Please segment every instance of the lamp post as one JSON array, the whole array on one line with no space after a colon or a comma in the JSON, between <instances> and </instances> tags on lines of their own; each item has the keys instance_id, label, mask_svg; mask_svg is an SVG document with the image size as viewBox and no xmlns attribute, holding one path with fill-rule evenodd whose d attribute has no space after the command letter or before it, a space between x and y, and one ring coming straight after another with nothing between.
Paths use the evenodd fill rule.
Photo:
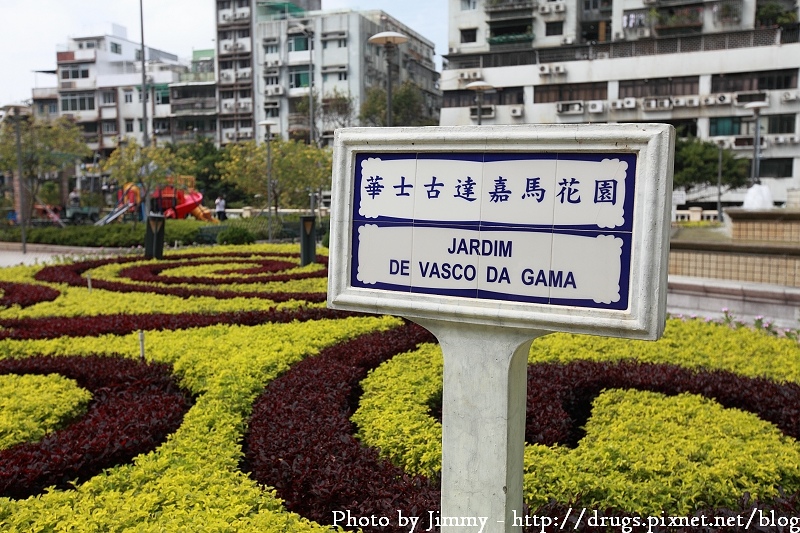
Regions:
<instances>
[{"instance_id":1,"label":"lamp post","mask_svg":"<svg viewBox=\"0 0 800 533\"><path fill-rule=\"evenodd\" d=\"M147 103L146 70L146 57L144 35L143 10L143 0L139 0L140 6L141 45L141 59L142 81L142 100L143 116L142 120L143 138L143 146L147 147L149 143L147 119Z\"/></svg>"},{"instance_id":2,"label":"lamp post","mask_svg":"<svg viewBox=\"0 0 800 533\"><path fill-rule=\"evenodd\" d=\"M484 81L475 81L466 85L465 89L471 90L476 92L477 110L477 124L482 125L482 109L484 97L484 92L494 89L494 86Z\"/></svg>"},{"instance_id":3,"label":"lamp post","mask_svg":"<svg viewBox=\"0 0 800 533\"><path fill-rule=\"evenodd\" d=\"M769 105L766 101L756 101L747 103L744 107L753 111L754 117L754 125L755 129L754 136L754 146L753 161L751 167L751 177L750 181L752 185L759 183L760 167L760 110Z\"/></svg>"},{"instance_id":4,"label":"lamp post","mask_svg":"<svg viewBox=\"0 0 800 533\"><path fill-rule=\"evenodd\" d=\"M273 237L271 209L272 187L272 175L271 140L271 126L275 125L274 121L267 120L263 120L257 123L260 125L265 126L265 139L267 150L267 196L268 218L268 241L271 242Z\"/></svg>"},{"instance_id":5,"label":"lamp post","mask_svg":"<svg viewBox=\"0 0 800 533\"><path fill-rule=\"evenodd\" d=\"M717 189L717 217L718 221L723 222L723 216L721 203L722 171L723 149L722 143L718 143L718 156Z\"/></svg>"},{"instance_id":6,"label":"lamp post","mask_svg":"<svg viewBox=\"0 0 800 533\"><path fill-rule=\"evenodd\" d=\"M289 31L296 31L302 33L307 39L309 55L308 69L309 85L309 144L316 144L315 133L314 106L313 83L313 39L314 33L309 28L302 24L298 24L291 27Z\"/></svg>"},{"instance_id":7,"label":"lamp post","mask_svg":"<svg viewBox=\"0 0 800 533\"><path fill-rule=\"evenodd\" d=\"M392 127L392 67L391 58L397 46L408 41L408 37L398 32L390 31L385 31L376 34L369 38L368 43L383 46L385 51L387 68L387 108L386 117L387 127Z\"/></svg>"}]
</instances>

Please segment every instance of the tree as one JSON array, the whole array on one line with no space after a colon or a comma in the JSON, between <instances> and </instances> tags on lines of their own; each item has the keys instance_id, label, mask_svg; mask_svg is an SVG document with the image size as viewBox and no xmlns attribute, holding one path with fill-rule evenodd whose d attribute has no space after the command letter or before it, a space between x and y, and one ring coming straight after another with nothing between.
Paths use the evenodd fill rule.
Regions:
<instances>
[{"instance_id":1,"label":"tree","mask_svg":"<svg viewBox=\"0 0 800 533\"><path fill-rule=\"evenodd\" d=\"M426 114L424 97L420 88L407 80L394 90L392 96L393 126L421 126L434 125L438 122ZM366 126L384 126L386 122L386 102L387 98L386 91L379 87L371 87L367 92L366 97L361 107L359 118Z\"/></svg>"},{"instance_id":2,"label":"tree","mask_svg":"<svg viewBox=\"0 0 800 533\"><path fill-rule=\"evenodd\" d=\"M122 185L129 183L139 185L141 197L145 199L145 206L149 205L150 194L158 187L168 184L171 176L186 174L192 169L194 162L184 156L180 158L170 147L151 145L143 147L131 138L117 148L101 166L104 172L108 172L113 180Z\"/></svg>"},{"instance_id":3,"label":"tree","mask_svg":"<svg viewBox=\"0 0 800 533\"><path fill-rule=\"evenodd\" d=\"M195 188L202 192L206 198L213 199L221 195L225 197L228 206L238 202L244 202L247 198L247 194L232 183L221 181L217 164L223 160L223 151L217 147L212 139L208 137L200 137L195 142L182 144L170 147L181 160L193 162L186 173L195 177Z\"/></svg>"},{"instance_id":4,"label":"tree","mask_svg":"<svg viewBox=\"0 0 800 533\"><path fill-rule=\"evenodd\" d=\"M715 143L698 139L694 137L680 138L676 141L673 188L682 188L688 191L697 187L716 186L717 182L720 148ZM736 159L731 151L722 148L722 183L725 189L739 188L747 185L749 165L747 159Z\"/></svg>"},{"instance_id":5,"label":"tree","mask_svg":"<svg viewBox=\"0 0 800 533\"><path fill-rule=\"evenodd\" d=\"M63 117L53 121L48 121L29 116L5 120L0 131L0 169L12 174L17 170L16 129L16 121L19 120L22 167L21 181L31 195L23 195L28 205L22 206L26 213L30 213L42 183L48 179L74 165L81 159L90 156L91 152L84 142L81 129L71 120Z\"/></svg>"},{"instance_id":6,"label":"tree","mask_svg":"<svg viewBox=\"0 0 800 533\"><path fill-rule=\"evenodd\" d=\"M309 145L293 140L274 139L270 142L272 165L272 208L276 209L280 206L292 208L302 208L308 205L308 191L316 191L329 185L332 165L332 156L330 150ZM266 196L267 190L267 144L258 144L254 141L229 145L225 148L222 161L218 165L221 179L235 184L248 194Z\"/></svg>"}]
</instances>

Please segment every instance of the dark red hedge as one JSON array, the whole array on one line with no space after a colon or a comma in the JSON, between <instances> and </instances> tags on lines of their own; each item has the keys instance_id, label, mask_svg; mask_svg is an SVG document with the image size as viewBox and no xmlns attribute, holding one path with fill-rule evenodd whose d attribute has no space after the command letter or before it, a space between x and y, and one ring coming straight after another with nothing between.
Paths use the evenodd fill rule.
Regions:
<instances>
[{"instance_id":1,"label":"dark red hedge","mask_svg":"<svg viewBox=\"0 0 800 533\"><path fill-rule=\"evenodd\" d=\"M18 305L24 308L42 302L53 301L60 295L60 291L41 285L22 283L0 282L0 308L9 307L14 305Z\"/></svg>"},{"instance_id":2,"label":"dark red hedge","mask_svg":"<svg viewBox=\"0 0 800 533\"><path fill-rule=\"evenodd\" d=\"M243 466L258 482L275 488L289 510L323 524L332 524L333 511L350 511L356 516L377 516L396 517L399 509L406 516L421 516L425 522L428 510L439 509L440 492L433 482L421 477L412 477L379 457L376 450L365 447L353 438L353 426L349 419L361 393L359 383L372 368L396 354L413 349L420 343L434 340L427 331L415 325L409 324L391 331L366 335L323 351L320 355L295 364L291 370L271 383L255 403L244 445L245 458ZM390 527L380 529L385 532L404 530Z\"/></svg>"},{"instance_id":3,"label":"dark red hedge","mask_svg":"<svg viewBox=\"0 0 800 533\"><path fill-rule=\"evenodd\" d=\"M37 442L20 444L0 451L0 497L23 498L42 493L46 487L68 489L113 466L129 462L137 455L153 450L181 425L184 415L192 404L192 398L178 387L172 377L170 366L162 364L151 364L115 357L37 357L0 360L0 374L45 374L56 373L75 380L93 394L86 414L66 427L49 434Z\"/></svg>"},{"instance_id":4,"label":"dark red hedge","mask_svg":"<svg viewBox=\"0 0 800 533\"><path fill-rule=\"evenodd\" d=\"M273 309L262 311L239 311L211 314L191 313L169 314L164 313L136 315L132 314L122 314L54 318L50 317L0 320L0 339L47 339L65 336L97 336L105 334L125 335L138 330L173 330L203 327L220 324L257 325L268 323L282 323L326 319L338 319L357 315L353 313L317 308L304 308L302 309L281 311Z\"/></svg>"},{"instance_id":5,"label":"dark red hedge","mask_svg":"<svg viewBox=\"0 0 800 533\"><path fill-rule=\"evenodd\" d=\"M193 296L206 296L224 299L241 297L269 299L278 302L293 300L303 300L311 302L323 302L326 298L325 293L290 293L257 291L243 292L216 289L217 286L226 284L220 280L208 278L210 287L192 288L134 284L123 281L92 280L92 287L117 292L141 292L175 296L186 298ZM72 286L87 286L87 280L81 276L94 268L108 264L123 264L140 261L141 257L118 257L114 258L94 260L65 265L46 266L37 273L35 277L38 281L65 283ZM227 263L240 259L256 263L263 257L263 268L275 268L274 257L295 257L299 254L277 253L245 253L203 254L197 253L168 256L173 264L189 259L196 260L196 264L205 264L199 259L205 259L213 264L223 261ZM175 283L176 278L161 278L157 276L160 263L154 263L153 266L132 267L126 271L152 281ZM327 268L312 273L283 276L279 275L256 277L252 278L271 281L280 281L327 276ZM316 261L327 266L327 256L317 256ZM246 278L238 278L229 282L242 283L246 282ZM291 267L296 267L297 263L285 262Z\"/></svg>"}]
</instances>

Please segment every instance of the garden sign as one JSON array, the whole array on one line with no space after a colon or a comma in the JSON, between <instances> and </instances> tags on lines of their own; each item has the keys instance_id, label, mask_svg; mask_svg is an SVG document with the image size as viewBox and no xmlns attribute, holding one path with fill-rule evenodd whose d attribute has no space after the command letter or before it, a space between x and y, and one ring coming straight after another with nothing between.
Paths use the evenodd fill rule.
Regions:
<instances>
[{"instance_id":1,"label":"garden sign","mask_svg":"<svg viewBox=\"0 0 800 533\"><path fill-rule=\"evenodd\" d=\"M522 526L522 468L527 354L533 339L554 330L641 339L657 339L665 324L667 266L674 141L674 128L661 124L587 124L416 128L354 128L339 130L335 134L328 301L331 308L401 315L423 325L437 336L444 354L442 492L441 516L450 531L512 532Z\"/></svg>"}]
</instances>

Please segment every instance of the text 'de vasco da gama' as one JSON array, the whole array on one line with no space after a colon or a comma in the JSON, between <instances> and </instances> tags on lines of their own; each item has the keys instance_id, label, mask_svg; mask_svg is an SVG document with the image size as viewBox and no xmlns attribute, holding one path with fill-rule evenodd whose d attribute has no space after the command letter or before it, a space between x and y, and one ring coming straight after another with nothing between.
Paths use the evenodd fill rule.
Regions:
<instances>
[{"instance_id":1,"label":"text 'de vasco da gama'","mask_svg":"<svg viewBox=\"0 0 800 533\"><path fill-rule=\"evenodd\" d=\"M352 286L394 291L608 309L628 308L632 237L636 155L631 153L455 154L451 153L361 154L356 157L353 219Z\"/></svg>"}]
</instances>

